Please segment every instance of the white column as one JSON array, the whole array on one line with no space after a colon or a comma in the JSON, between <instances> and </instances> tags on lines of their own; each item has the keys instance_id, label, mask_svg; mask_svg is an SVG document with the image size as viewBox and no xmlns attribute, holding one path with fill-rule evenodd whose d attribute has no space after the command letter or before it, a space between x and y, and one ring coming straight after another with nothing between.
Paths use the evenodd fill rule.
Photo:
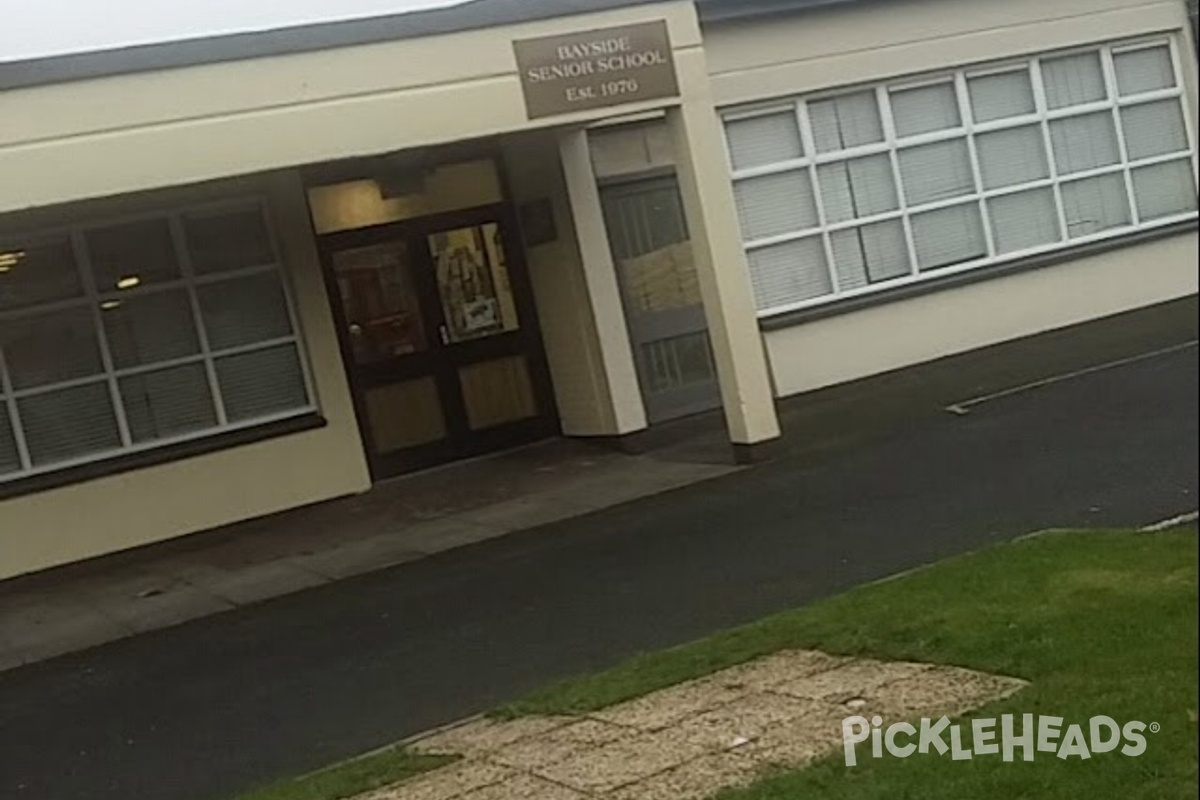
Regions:
<instances>
[{"instance_id":1,"label":"white column","mask_svg":"<svg viewBox=\"0 0 1200 800\"><path fill-rule=\"evenodd\" d=\"M596 325L604 374L611 400L616 434L623 435L645 429L648 425L622 303L615 265L609 242L599 193L591 161L586 130L565 130L559 137L559 149L583 266L585 280Z\"/></svg>"},{"instance_id":2,"label":"white column","mask_svg":"<svg viewBox=\"0 0 1200 800\"><path fill-rule=\"evenodd\" d=\"M692 59L680 59L680 78L683 91L683 104L668 111L668 123L674 138L678 178L689 229L729 434L734 447L759 445L780 437L780 430L762 336L759 329L748 265L743 248L722 128L714 108L703 58L694 53Z\"/></svg>"}]
</instances>

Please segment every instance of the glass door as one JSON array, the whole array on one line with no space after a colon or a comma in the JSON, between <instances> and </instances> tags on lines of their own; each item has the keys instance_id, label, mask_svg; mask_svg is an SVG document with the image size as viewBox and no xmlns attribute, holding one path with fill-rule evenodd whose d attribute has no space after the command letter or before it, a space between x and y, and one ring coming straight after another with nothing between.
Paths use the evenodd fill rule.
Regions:
<instances>
[{"instance_id":1,"label":"glass door","mask_svg":"<svg viewBox=\"0 0 1200 800\"><path fill-rule=\"evenodd\" d=\"M682 204L675 177L631 181L601 188L603 209L624 302L624 307L648 418L652 424L719 407L719 389L711 352L706 321Z\"/></svg>"},{"instance_id":2,"label":"glass door","mask_svg":"<svg viewBox=\"0 0 1200 800\"><path fill-rule=\"evenodd\" d=\"M509 227L503 207L435 217L322 237L322 245L360 420L375 475L382 477L554 435L558 428L524 265L513 259L503 234Z\"/></svg>"}]
</instances>

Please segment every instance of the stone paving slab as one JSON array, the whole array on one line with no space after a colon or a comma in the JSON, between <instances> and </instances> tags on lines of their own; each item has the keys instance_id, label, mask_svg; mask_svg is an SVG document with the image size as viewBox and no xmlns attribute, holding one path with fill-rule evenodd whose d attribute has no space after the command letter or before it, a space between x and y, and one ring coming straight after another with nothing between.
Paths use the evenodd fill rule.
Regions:
<instances>
[{"instance_id":1,"label":"stone paving slab","mask_svg":"<svg viewBox=\"0 0 1200 800\"><path fill-rule=\"evenodd\" d=\"M770 768L801 766L837 750L841 744L841 721L851 715L881 714L887 722L956 715L1020 691L1025 681L949 666L840 657L814 651L786 651L580 717L526 717L511 721L477 719L418 739L410 745L418 753L461 755L455 765L365 796L359 800L703 800L721 789L749 784Z\"/></svg>"}]
</instances>

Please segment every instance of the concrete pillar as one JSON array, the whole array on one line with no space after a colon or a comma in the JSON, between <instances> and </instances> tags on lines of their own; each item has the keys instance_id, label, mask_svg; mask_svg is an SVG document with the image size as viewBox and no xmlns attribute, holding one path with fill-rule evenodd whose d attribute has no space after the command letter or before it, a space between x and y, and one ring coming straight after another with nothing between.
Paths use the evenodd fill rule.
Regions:
<instances>
[{"instance_id":1,"label":"concrete pillar","mask_svg":"<svg viewBox=\"0 0 1200 800\"><path fill-rule=\"evenodd\" d=\"M689 229L729 434L739 460L753 460L766 444L780 437L780 430L762 336L758 324L748 266L742 243L723 132L713 105L707 73L700 57L679 63L683 104L668 111L667 120L674 139L678 178Z\"/></svg>"},{"instance_id":2,"label":"concrete pillar","mask_svg":"<svg viewBox=\"0 0 1200 800\"><path fill-rule=\"evenodd\" d=\"M584 271L585 281L597 327L602 365L612 404L616 435L624 435L645 429L648 424L627 329L615 265L609 242L599 193L591 161L586 130L563 131L559 136L559 149Z\"/></svg>"}]
</instances>

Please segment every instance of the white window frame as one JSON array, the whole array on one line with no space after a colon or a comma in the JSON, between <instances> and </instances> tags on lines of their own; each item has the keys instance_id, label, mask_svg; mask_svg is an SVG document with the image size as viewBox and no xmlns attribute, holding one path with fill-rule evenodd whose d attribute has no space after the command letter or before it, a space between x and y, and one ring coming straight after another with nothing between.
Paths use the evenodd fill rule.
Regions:
<instances>
[{"instance_id":1,"label":"white window frame","mask_svg":"<svg viewBox=\"0 0 1200 800\"><path fill-rule=\"evenodd\" d=\"M89 376L15 389L0 346L0 404L6 409L20 464L15 471L0 474L0 485L36 476L308 415L318 412L313 379L290 281L282 258L270 204L262 197L252 196L181 206L121 216L99 218L73 225L3 234L4 241L19 241L24 237L43 239L59 238L70 241L82 293L75 297L0 312L0 327L10 320L67 310L90 308L102 370ZM101 383L107 384L121 441L121 446L39 466L33 464L20 419L19 400L59 390ZM113 362L101 313L104 303L181 290L187 292L199 348L198 352L183 357L119 368ZM139 443L133 442L119 388L121 378L199 363L204 365L217 425L195 431ZM277 275L283 292L291 334L253 343L212 349L199 303L199 287L272 273ZM240 421L229 421L215 371L217 359L288 345L296 347L307 403L300 407ZM167 221L180 276L120 290L98 290L85 236L90 231L147 220ZM270 262L201 275L195 274L184 231L185 215L253 209L262 215L272 254Z\"/></svg>"},{"instance_id":2,"label":"white window frame","mask_svg":"<svg viewBox=\"0 0 1200 800\"><path fill-rule=\"evenodd\" d=\"M1186 159L1191 165L1193 183L1197 181L1196 138L1177 35L1157 35L1129 40L1100 43L878 83L845 87L721 111L724 121L794 111L805 153L797 159L732 172L732 182L785 172L804 171L809 175L817 208L818 226L742 241L747 253L781 243L821 236L833 292L817 297L759 309L758 316L764 318L892 289L1090 243L1112 239L1197 218L1195 210L1146 221L1141 220L1132 182L1133 169ZM827 224L818 167L878 154L889 155L899 208L882 214ZM852 289L841 289L833 256L831 233L897 219L903 223L910 274ZM980 208L987 253L983 258L921 272L911 226L914 214L976 202ZM976 192L913 206L908 205L899 164L899 152L912 146L964 139L968 147ZM808 103L863 91L874 91L885 137L879 142L830 153L816 153L808 112ZM984 189L976 139L980 134L1039 125L1047 157L1049 177L993 189ZM1058 242L997 254L989 200L1005 195L1046 188L1052 188L1061 238ZM1050 135L1050 122L1099 112L1113 115L1120 158L1119 163L1060 176ZM1122 175L1130 210L1131 223L1084 236L1071 238L1061 188L1076 181L1110 174ZM1167 99L1177 99L1183 107L1187 149L1130 161L1120 110ZM962 123L959 127L903 137L897 135L889 99L892 92L949 82L954 83ZM1048 109L1041 71L1042 61L1082 53L1100 53L1107 100L1052 110ZM1035 102L1035 112L976 124L967 81L972 78L1021 71L1029 75ZM1167 45L1175 77L1175 87L1127 96L1119 95L1113 54Z\"/></svg>"}]
</instances>

